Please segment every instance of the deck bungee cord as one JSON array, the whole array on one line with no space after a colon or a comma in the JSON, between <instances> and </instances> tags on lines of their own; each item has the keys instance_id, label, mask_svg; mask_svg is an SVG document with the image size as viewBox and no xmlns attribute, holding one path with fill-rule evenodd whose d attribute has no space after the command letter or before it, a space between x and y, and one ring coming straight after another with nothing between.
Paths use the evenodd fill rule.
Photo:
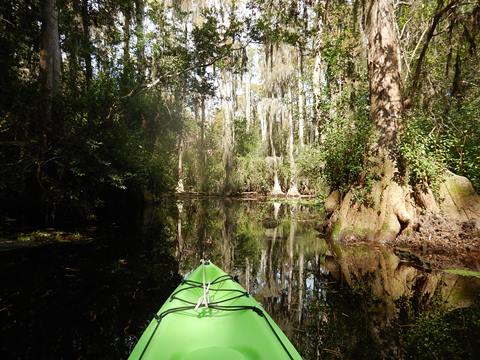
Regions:
<instances>
[{"instance_id":1,"label":"deck bungee cord","mask_svg":"<svg viewBox=\"0 0 480 360\"><path fill-rule=\"evenodd\" d=\"M282 339L277 332L266 314L262 308L258 306L248 305L226 305L224 304L243 297L251 297L248 292L233 288L227 288L219 287L229 282L238 283L233 277L227 274L219 276L209 282L206 282L205 267L211 263L207 260L202 260L201 264L202 270L202 282L186 279L182 280L180 286L187 285L174 291L170 296L168 302L176 300L187 305L172 308L165 310L154 315L156 322L155 326L143 348L138 359L143 359L163 319L168 315L188 311L197 311L206 309L229 312L246 311L251 310L264 319L272 333L273 333L290 360L296 359L292 355ZM196 289L202 289L202 293L196 302L186 299L181 296L184 293ZM214 297L215 293L234 293L235 295L226 298L212 301L210 294Z\"/></svg>"}]
</instances>

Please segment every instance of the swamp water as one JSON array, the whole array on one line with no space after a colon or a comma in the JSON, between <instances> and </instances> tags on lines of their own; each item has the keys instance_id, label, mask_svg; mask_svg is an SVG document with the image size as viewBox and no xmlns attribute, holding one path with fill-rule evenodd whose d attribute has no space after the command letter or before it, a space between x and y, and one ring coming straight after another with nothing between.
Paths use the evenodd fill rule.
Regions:
<instances>
[{"instance_id":1,"label":"swamp water","mask_svg":"<svg viewBox=\"0 0 480 360\"><path fill-rule=\"evenodd\" d=\"M324 239L319 226L323 221L320 209L306 203L228 200L213 198L170 198L144 211L141 226L128 230L118 227L105 232L94 241L77 245L55 244L0 252L0 359L125 359L153 315L184 276L198 265L202 258L207 258L231 274L259 300L300 351L304 359L442 359L472 359L480 357L480 278L433 270L393 250L372 244L352 245L333 243Z\"/></svg>"}]
</instances>

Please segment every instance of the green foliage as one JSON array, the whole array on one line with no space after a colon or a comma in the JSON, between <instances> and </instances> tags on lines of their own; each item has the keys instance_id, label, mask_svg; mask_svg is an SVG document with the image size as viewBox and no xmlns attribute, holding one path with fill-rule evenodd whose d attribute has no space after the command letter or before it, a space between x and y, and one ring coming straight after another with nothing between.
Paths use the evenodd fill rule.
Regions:
<instances>
[{"instance_id":1,"label":"green foliage","mask_svg":"<svg viewBox=\"0 0 480 360\"><path fill-rule=\"evenodd\" d=\"M321 194L325 189L325 180L318 174L322 174L325 163L325 153L323 147L316 145L310 145L310 144L303 147L297 156L296 163L299 177L304 180L308 181L309 187L314 190L317 195Z\"/></svg>"},{"instance_id":2,"label":"green foliage","mask_svg":"<svg viewBox=\"0 0 480 360\"><path fill-rule=\"evenodd\" d=\"M63 58L62 91L53 98L53 119L44 119L45 97L39 92L40 84L38 54L42 29L39 25L41 2L33 1L0 7L1 44L4 49L0 57L2 98L0 104L0 203L13 205L8 209L14 218L24 213L41 223L72 219L76 221L96 219L102 211L121 203L132 209L145 192L156 194L173 188L175 181L176 155L174 151L177 134L182 128L184 104L178 94L187 81L172 80L172 76L189 66L185 48L177 42L156 37L145 31L154 56L169 58L176 57L180 61L154 62L151 68L162 77L162 83L169 90L145 86L145 74L139 75L140 63L133 54L113 51L129 33L121 34L115 23L115 16L128 10L133 12L134 2L105 2L87 13L82 13L80 7L59 3L59 28ZM176 32L175 28L163 13L152 7L149 15L167 31ZM82 19L90 26L90 35L81 32Z\"/></svg>"},{"instance_id":3,"label":"green foliage","mask_svg":"<svg viewBox=\"0 0 480 360\"><path fill-rule=\"evenodd\" d=\"M302 45L306 42L306 38L302 36L302 32L306 32L305 25L303 21L298 16L297 3L285 0L275 1L250 0L248 6L261 16L256 20L249 30L250 37L255 41L260 41L266 44L278 44L282 42L293 45L297 44Z\"/></svg>"},{"instance_id":4,"label":"green foliage","mask_svg":"<svg viewBox=\"0 0 480 360\"><path fill-rule=\"evenodd\" d=\"M39 230L29 233L21 233L17 235L17 240L25 242L64 242L87 241L91 239L79 233L68 233L68 232L52 230L46 231Z\"/></svg>"},{"instance_id":5,"label":"green foliage","mask_svg":"<svg viewBox=\"0 0 480 360\"><path fill-rule=\"evenodd\" d=\"M236 141L234 152L235 152L235 158L234 183L239 190L263 193L268 192L269 186L268 171L266 162L263 153L260 136L257 129L251 129L248 133L246 130L246 122L244 118L235 118L234 128Z\"/></svg>"},{"instance_id":6,"label":"green foliage","mask_svg":"<svg viewBox=\"0 0 480 360\"><path fill-rule=\"evenodd\" d=\"M478 124L480 119L479 102L480 89L478 85L480 78L478 70L479 53L476 49L480 36L478 29L478 7L472 3L460 1L448 11L441 13L440 9L445 8L441 3L422 1L418 1L409 6L402 7L400 11L400 23L415 34L405 46L412 59L419 56L420 51L415 52L417 41L426 22L437 16L438 24L434 35L427 44L426 51L418 80L418 88L409 95L414 104L412 119L408 118L412 123L409 136L416 132L417 139L408 139L406 154L414 169L413 181L431 181L435 178L437 164L443 165L450 170L471 180L478 191L480 185L479 176L480 172L479 163L480 149L478 140L480 136ZM415 149L414 142L419 143L420 150ZM407 76L407 81L412 81L414 76ZM414 159L418 155L421 159Z\"/></svg>"},{"instance_id":7,"label":"green foliage","mask_svg":"<svg viewBox=\"0 0 480 360\"><path fill-rule=\"evenodd\" d=\"M266 175L268 174L267 166L264 158L254 153L244 156L236 158L235 182L238 189L243 189L246 191L251 191L261 193L267 193L270 187L270 182Z\"/></svg>"},{"instance_id":8,"label":"green foliage","mask_svg":"<svg viewBox=\"0 0 480 360\"><path fill-rule=\"evenodd\" d=\"M465 176L470 179L476 189L480 189L480 145L478 141L480 137L480 131L477 125L480 114L478 107L478 99L470 99L462 104L457 104L446 113L442 107L433 109L429 112L423 111L417 111L407 117L407 125L402 137L400 151L408 181L412 184L429 184L436 188L441 177L442 171L446 168L460 175Z\"/></svg>"},{"instance_id":9,"label":"green foliage","mask_svg":"<svg viewBox=\"0 0 480 360\"><path fill-rule=\"evenodd\" d=\"M236 266L240 266L245 269L246 263L246 259L248 258L250 262L250 266L256 268L259 264L260 245L258 239L260 239L263 234L262 229L259 231L252 226L247 225L244 229L245 223L241 223L240 228L235 235L235 249L237 261L236 262Z\"/></svg>"},{"instance_id":10,"label":"green foliage","mask_svg":"<svg viewBox=\"0 0 480 360\"><path fill-rule=\"evenodd\" d=\"M480 350L480 339L473 334L480 334L480 305L478 302L468 308L451 310L440 304L432 311L425 312L416 320L414 324L404 336L406 354L408 359L475 359Z\"/></svg>"},{"instance_id":11,"label":"green foliage","mask_svg":"<svg viewBox=\"0 0 480 360\"><path fill-rule=\"evenodd\" d=\"M372 126L369 118L367 61L358 22L361 12L359 2L294 2L285 0L236 2L214 6L201 6L198 12L191 12L178 2L150 2L147 7L144 21L139 23L135 17L136 1L101 1L85 13L80 3L58 2L60 45L62 53L62 92L53 100L54 115L47 123L44 118L45 99L41 91L39 52L42 30L41 1L8 1L0 7L0 147L0 201L50 217L64 209L83 218L91 218L117 198L139 199L144 192L156 193L172 190L177 179L177 147L179 134L184 142L184 181L187 189L218 193L223 189L225 174L222 144L223 128L222 119L210 117L218 80L225 74L236 87L235 106L238 111L245 106L245 92L240 90L240 75L257 62L263 79L273 83L277 74L283 81L273 95L251 75L251 104L260 104L258 96L291 106L294 122L294 151L299 187L322 192L327 185L344 191L353 187L355 200L367 203L372 181L366 154L372 141ZM480 187L479 98L477 6L461 2L442 18L426 53L420 78L427 80L413 96L414 109L408 115L400 149L403 169L410 184L436 184L444 167L471 179L476 189ZM270 143L260 140L259 117L252 106L252 127L247 133L245 118L235 119L232 181L236 191L269 192L273 177ZM398 24L403 33L402 50L410 69L403 75L407 86L415 73L414 67L420 51L422 32L438 10L438 4L416 1L409 5L401 4L397 8ZM273 120L272 139L278 159L278 174L284 188L293 175L288 157L286 118L270 111L268 117ZM297 145L300 97L305 101L305 148ZM262 43L263 49L245 46L252 42ZM141 23L145 24L144 34L138 33ZM144 57L137 53L143 43Z\"/></svg>"},{"instance_id":12,"label":"green foliage","mask_svg":"<svg viewBox=\"0 0 480 360\"><path fill-rule=\"evenodd\" d=\"M342 191L346 191L350 185L358 183L361 174L367 170L366 165L366 156L369 142L371 138L372 126L367 117L358 117L355 122L348 118L344 118L336 117L325 131L325 140L322 146L325 158L325 165L323 174L330 185Z\"/></svg>"},{"instance_id":13,"label":"green foliage","mask_svg":"<svg viewBox=\"0 0 480 360\"><path fill-rule=\"evenodd\" d=\"M95 212L95 208L104 204L106 194L112 191L142 192L147 189L156 193L167 190L173 186L174 154L169 150L174 148L175 132L180 115L166 109L172 106L147 93L138 93L128 98L122 103L117 102L120 96L117 80L102 78L92 83L90 93L85 101L87 106L83 113L68 113L66 133L62 142L58 144L54 152L57 158L55 165L62 174L61 178L53 177L50 172L41 180L50 184L48 191L52 194L50 201L61 207L76 205L89 213ZM159 142L157 137L159 132L163 132L163 136Z\"/></svg>"},{"instance_id":14,"label":"green foliage","mask_svg":"<svg viewBox=\"0 0 480 360\"><path fill-rule=\"evenodd\" d=\"M467 177L473 184L477 191L480 189L480 128L478 125L480 122L480 91L478 91L472 93L470 97L464 99L462 104L458 104L450 111L449 115L445 120L445 126L441 134L443 143L445 145L446 159L446 165L456 173Z\"/></svg>"},{"instance_id":15,"label":"green foliage","mask_svg":"<svg viewBox=\"0 0 480 360\"><path fill-rule=\"evenodd\" d=\"M421 113L415 114L407 118L407 125L402 137L400 147L400 152L401 158L404 164L404 169L406 177L406 181L412 185L420 184L431 185L435 189L438 185L438 181L444 168L445 151L440 140L432 130L430 120Z\"/></svg>"},{"instance_id":16,"label":"green foliage","mask_svg":"<svg viewBox=\"0 0 480 360\"><path fill-rule=\"evenodd\" d=\"M330 34L325 36L324 39L322 55L328 66L328 70L332 78L345 77L350 77L355 75L354 67L355 61L353 57L355 50L358 45L355 35L350 29L346 29L340 33L342 34Z\"/></svg>"}]
</instances>

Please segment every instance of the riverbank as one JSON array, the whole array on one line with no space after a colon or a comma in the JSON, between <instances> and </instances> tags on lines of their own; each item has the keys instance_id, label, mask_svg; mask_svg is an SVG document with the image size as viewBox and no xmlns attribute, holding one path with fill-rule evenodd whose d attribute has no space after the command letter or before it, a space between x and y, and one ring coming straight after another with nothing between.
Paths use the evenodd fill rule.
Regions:
<instances>
[{"instance_id":1,"label":"riverbank","mask_svg":"<svg viewBox=\"0 0 480 360\"><path fill-rule=\"evenodd\" d=\"M480 230L474 221L448 221L444 218L438 215L423 216L418 225L410 231L400 234L397 238L383 242L373 242L361 238L349 237L343 238L340 242L343 244L368 244L372 246L386 247L391 249L405 261L416 266L420 266L425 269L468 269L478 271L480 270Z\"/></svg>"},{"instance_id":2,"label":"riverbank","mask_svg":"<svg viewBox=\"0 0 480 360\"><path fill-rule=\"evenodd\" d=\"M404 234L400 234L395 240L387 243L387 246L407 248L435 267L440 268L445 268L460 267L475 270L480 270L480 229L475 221L471 220L467 221L453 221L441 216L437 214L431 214L420 218L418 225L411 231Z\"/></svg>"},{"instance_id":3,"label":"riverbank","mask_svg":"<svg viewBox=\"0 0 480 360\"><path fill-rule=\"evenodd\" d=\"M81 245L90 243L94 241L93 235L94 229L89 229L82 233L78 232L70 232L52 228L45 228L26 232L22 231L16 232L12 229L7 233L2 233L0 240L0 252L12 251L20 249L43 247L62 245Z\"/></svg>"}]
</instances>

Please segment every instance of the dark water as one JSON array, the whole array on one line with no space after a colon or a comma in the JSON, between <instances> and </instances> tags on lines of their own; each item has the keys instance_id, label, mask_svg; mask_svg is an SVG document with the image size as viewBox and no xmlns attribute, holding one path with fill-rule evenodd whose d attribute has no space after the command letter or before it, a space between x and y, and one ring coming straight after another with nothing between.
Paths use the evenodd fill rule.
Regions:
<instances>
[{"instance_id":1,"label":"dark water","mask_svg":"<svg viewBox=\"0 0 480 360\"><path fill-rule=\"evenodd\" d=\"M306 204L251 201L228 201L211 198L193 199L165 199L159 206L146 209L140 226L132 230L116 227L98 237L95 241L81 245L60 244L0 252L0 359L125 359L152 316L185 274L197 266L202 258L208 258L234 276L259 300L291 339L305 359L443 359L474 359L480 357L480 278L457 276L440 271L432 271L411 257L374 245L349 246L325 241L319 226L323 221L320 209Z\"/></svg>"}]
</instances>

